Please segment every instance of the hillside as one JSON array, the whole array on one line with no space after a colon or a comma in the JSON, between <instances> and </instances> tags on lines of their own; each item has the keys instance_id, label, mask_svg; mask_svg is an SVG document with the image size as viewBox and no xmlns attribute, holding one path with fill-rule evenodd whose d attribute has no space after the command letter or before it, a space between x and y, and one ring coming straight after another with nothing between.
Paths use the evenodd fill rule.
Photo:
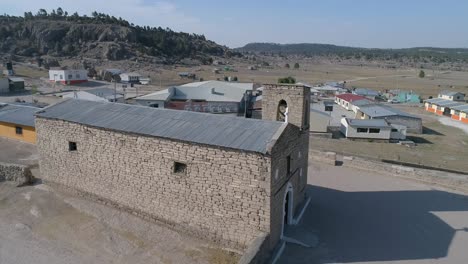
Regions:
<instances>
[{"instance_id":1,"label":"hillside","mask_svg":"<svg viewBox=\"0 0 468 264\"><path fill-rule=\"evenodd\" d=\"M308 57L319 56L329 57L333 56L345 59L369 60L398 61L402 62L410 60L415 62L440 64L448 62L453 63L468 63L468 49L464 48L442 48L422 47L403 49L378 49L362 48L339 46L327 44L311 44L307 43L293 44L259 43L251 43L235 50L245 53L253 53L267 55L279 55L283 56L292 55L299 55Z\"/></svg>"},{"instance_id":2,"label":"hillside","mask_svg":"<svg viewBox=\"0 0 468 264\"><path fill-rule=\"evenodd\" d=\"M125 20L108 15L95 12L89 17L85 15L81 16L76 13L71 15L59 8L49 13L42 9L35 15L27 11L23 17L17 17L6 15L0 16L0 53L32 57L45 55L60 57L70 57L89 58L105 60L122 60L145 57L153 57L160 61L167 63L173 63L187 58L197 60L203 63L209 63L212 56L228 56L238 55L227 48L207 39L202 35L175 32L169 29L163 29L159 27L137 26Z\"/></svg>"}]
</instances>

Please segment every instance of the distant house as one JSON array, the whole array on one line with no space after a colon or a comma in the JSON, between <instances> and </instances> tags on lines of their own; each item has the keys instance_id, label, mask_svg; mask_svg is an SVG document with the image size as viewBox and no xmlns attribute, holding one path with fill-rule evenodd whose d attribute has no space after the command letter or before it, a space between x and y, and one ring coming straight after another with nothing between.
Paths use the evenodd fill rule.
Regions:
<instances>
[{"instance_id":1,"label":"distant house","mask_svg":"<svg viewBox=\"0 0 468 264\"><path fill-rule=\"evenodd\" d=\"M133 83L135 84L140 83L140 79L142 76L138 73L132 72L134 73L124 73L120 74L120 78L122 83Z\"/></svg>"},{"instance_id":2,"label":"distant house","mask_svg":"<svg viewBox=\"0 0 468 264\"><path fill-rule=\"evenodd\" d=\"M438 98L454 101L460 101L464 102L465 100L465 94L458 92L447 91L443 91L439 93Z\"/></svg>"},{"instance_id":3,"label":"distant house","mask_svg":"<svg viewBox=\"0 0 468 264\"><path fill-rule=\"evenodd\" d=\"M115 92L114 89L106 88L98 88L94 89L79 91L75 91L66 93L61 97L66 98L71 98L90 101L101 102L121 102L121 103L125 102L124 95L121 93Z\"/></svg>"},{"instance_id":4,"label":"distant house","mask_svg":"<svg viewBox=\"0 0 468 264\"><path fill-rule=\"evenodd\" d=\"M421 101L420 95L415 93L411 91L410 92L406 91L395 90L391 90L386 93L385 92L385 97L390 101L401 103L420 103Z\"/></svg>"},{"instance_id":5,"label":"distant house","mask_svg":"<svg viewBox=\"0 0 468 264\"><path fill-rule=\"evenodd\" d=\"M82 83L88 81L87 74L87 70L81 69L50 69L49 72L49 80L53 82L57 82L61 83L65 85L70 85Z\"/></svg>"},{"instance_id":6,"label":"distant house","mask_svg":"<svg viewBox=\"0 0 468 264\"><path fill-rule=\"evenodd\" d=\"M222 114L232 114L236 115L241 112L245 111L245 104L246 92L253 92L253 83L245 83L214 81L205 81L203 82L196 82L178 86L171 87L167 89L139 97L135 99L138 104L158 108L165 108L201 112L206 112Z\"/></svg>"},{"instance_id":7,"label":"distant house","mask_svg":"<svg viewBox=\"0 0 468 264\"><path fill-rule=\"evenodd\" d=\"M468 124L468 104L466 104L462 105L456 106L451 109L451 118L455 120L460 121L464 123Z\"/></svg>"},{"instance_id":8,"label":"distant house","mask_svg":"<svg viewBox=\"0 0 468 264\"><path fill-rule=\"evenodd\" d=\"M436 114L439 115L451 116L452 111L452 108L465 105L465 103L442 98L435 98L431 99L425 100L425 110Z\"/></svg>"},{"instance_id":9,"label":"distant house","mask_svg":"<svg viewBox=\"0 0 468 264\"><path fill-rule=\"evenodd\" d=\"M328 85L324 85L326 86L317 86L312 88L316 90L322 95L327 96L335 96L335 95L348 92L347 89L340 87Z\"/></svg>"},{"instance_id":10,"label":"distant house","mask_svg":"<svg viewBox=\"0 0 468 264\"><path fill-rule=\"evenodd\" d=\"M28 106L24 106L9 104L0 104L0 136L12 139L30 143L35 144L36 142L35 119L34 114L41 109L39 108Z\"/></svg>"},{"instance_id":11,"label":"distant house","mask_svg":"<svg viewBox=\"0 0 468 264\"><path fill-rule=\"evenodd\" d=\"M194 79L196 78L196 74L188 72L180 72L178 73L179 77L183 78Z\"/></svg>"},{"instance_id":12,"label":"distant house","mask_svg":"<svg viewBox=\"0 0 468 264\"><path fill-rule=\"evenodd\" d=\"M353 94L363 96L369 99L374 100L381 95L380 94L378 91L376 91L371 89L363 88L357 88L352 92Z\"/></svg>"},{"instance_id":13,"label":"distant house","mask_svg":"<svg viewBox=\"0 0 468 264\"><path fill-rule=\"evenodd\" d=\"M17 77L13 77L9 76L11 77L0 79L0 93L14 93L23 92L25 91L25 87L24 80L25 79Z\"/></svg>"},{"instance_id":14,"label":"distant house","mask_svg":"<svg viewBox=\"0 0 468 264\"><path fill-rule=\"evenodd\" d=\"M335 103L339 105L349 111L353 110L352 107L353 107L353 103L354 101L367 100L366 97L358 95L347 93L343 94L340 94L335 96Z\"/></svg>"},{"instance_id":15,"label":"distant house","mask_svg":"<svg viewBox=\"0 0 468 264\"><path fill-rule=\"evenodd\" d=\"M422 119L416 116L402 111L389 106L377 104L372 104L366 105L360 107L356 114L356 119L385 119L388 123L393 124L403 125L407 127L408 132L421 134L423 132Z\"/></svg>"},{"instance_id":16,"label":"distant house","mask_svg":"<svg viewBox=\"0 0 468 264\"><path fill-rule=\"evenodd\" d=\"M406 127L402 125L391 124L385 120L381 119L366 119L368 120L355 119L343 118L341 121L340 132L348 138L353 139L363 139L382 140L386 141L391 140L404 140L406 137Z\"/></svg>"}]
</instances>

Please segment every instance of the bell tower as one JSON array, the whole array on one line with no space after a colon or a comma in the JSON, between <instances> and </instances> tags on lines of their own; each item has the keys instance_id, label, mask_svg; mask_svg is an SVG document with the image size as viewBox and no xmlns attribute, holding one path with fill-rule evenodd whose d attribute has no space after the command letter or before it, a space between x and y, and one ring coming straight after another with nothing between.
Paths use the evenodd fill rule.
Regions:
<instances>
[{"instance_id":1,"label":"bell tower","mask_svg":"<svg viewBox=\"0 0 468 264\"><path fill-rule=\"evenodd\" d=\"M287 122L298 127L303 131L309 131L310 107L310 87L302 85L286 84L265 84L264 86L262 102L262 120L270 120L274 121Z\"/></svg>"}]
</instances>

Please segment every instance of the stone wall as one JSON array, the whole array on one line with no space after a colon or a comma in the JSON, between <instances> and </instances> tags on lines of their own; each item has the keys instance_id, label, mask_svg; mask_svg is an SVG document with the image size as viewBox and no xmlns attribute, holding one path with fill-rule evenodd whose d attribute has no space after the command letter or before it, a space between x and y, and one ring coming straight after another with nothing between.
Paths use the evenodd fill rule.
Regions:
<instances>
[{"instance_id":1,"label":"stone wall","mask_svg":"<svg viewBox=\"0 0 468 264\"><path fill-rule=\"evenodd\" d=\"M31 184L33 181L34 177L33 177L29 166L16 164L2 163L0 161L0 182L3 181L8 181L13 182L19 186L27 184Z\"/></svg>"},{"instance_id":2,"label":"stone wall","mask_svg":"<svg viewBox=\"0 0 468 264\"><path fill-rule=\"evenodd\" d=\"M282 230L283 220L284 201L286 192L289 184L292 184L293 194L292 200L293 202L293 216L300 204L304 201L305 193L305 188L307 185L308 163L308 153L309 137L308 132L300 131L295 125L288 125L272 151L272 160L276 161L272 163L271 200L271 222L270 247L273 248L280 239ZM290 173L287 172L287 156L291 157Z\"/></svg>"},{"instance_id":3,"label":"stone wall","mask_svg":"<svg viewBox=\"0 0 468 264\"><path fill-rule=\"evenodd\" d=\"M233 247L242 248L255 239L259 231L270 233L270 196L271 158L257 153L245 152L155 138L122 133L89 127L64 121L36 118L41 174L45 180L96 195L124 207L150 215L154 218L199 236ZM174 173L174 161L187 164L186 173ZM76 142L77 151L69 151L69 141Z\"/></svg>"}]
</instances>

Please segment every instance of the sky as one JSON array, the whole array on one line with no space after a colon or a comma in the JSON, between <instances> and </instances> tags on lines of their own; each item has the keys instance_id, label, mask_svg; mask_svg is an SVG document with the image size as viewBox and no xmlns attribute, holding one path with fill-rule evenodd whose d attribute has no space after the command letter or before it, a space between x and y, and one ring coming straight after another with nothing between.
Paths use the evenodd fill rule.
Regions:
<instances>
[{"instance_id":1,"label":"sky","mask_svg":"<svg viewBox=\"0 0 468 264\"><path fill-rule=\"evenodd\" d=\"M97 0L0 0L0 12L12 15L22 15L26 10L36 13L38 9L43 8L49 11L60 6L69 13L90 14L95 11L121 17L135 24L142 25L168 27L175 31L203 34L209 39L232 48L239 47L251 42L300 43L320 43L359 47L378 48L436 47L461 47L468 48L468 1L464 0L303 0L233 0L229 1L211 0L115 0L111 1Z\"/></svg>"}]
</instances>

